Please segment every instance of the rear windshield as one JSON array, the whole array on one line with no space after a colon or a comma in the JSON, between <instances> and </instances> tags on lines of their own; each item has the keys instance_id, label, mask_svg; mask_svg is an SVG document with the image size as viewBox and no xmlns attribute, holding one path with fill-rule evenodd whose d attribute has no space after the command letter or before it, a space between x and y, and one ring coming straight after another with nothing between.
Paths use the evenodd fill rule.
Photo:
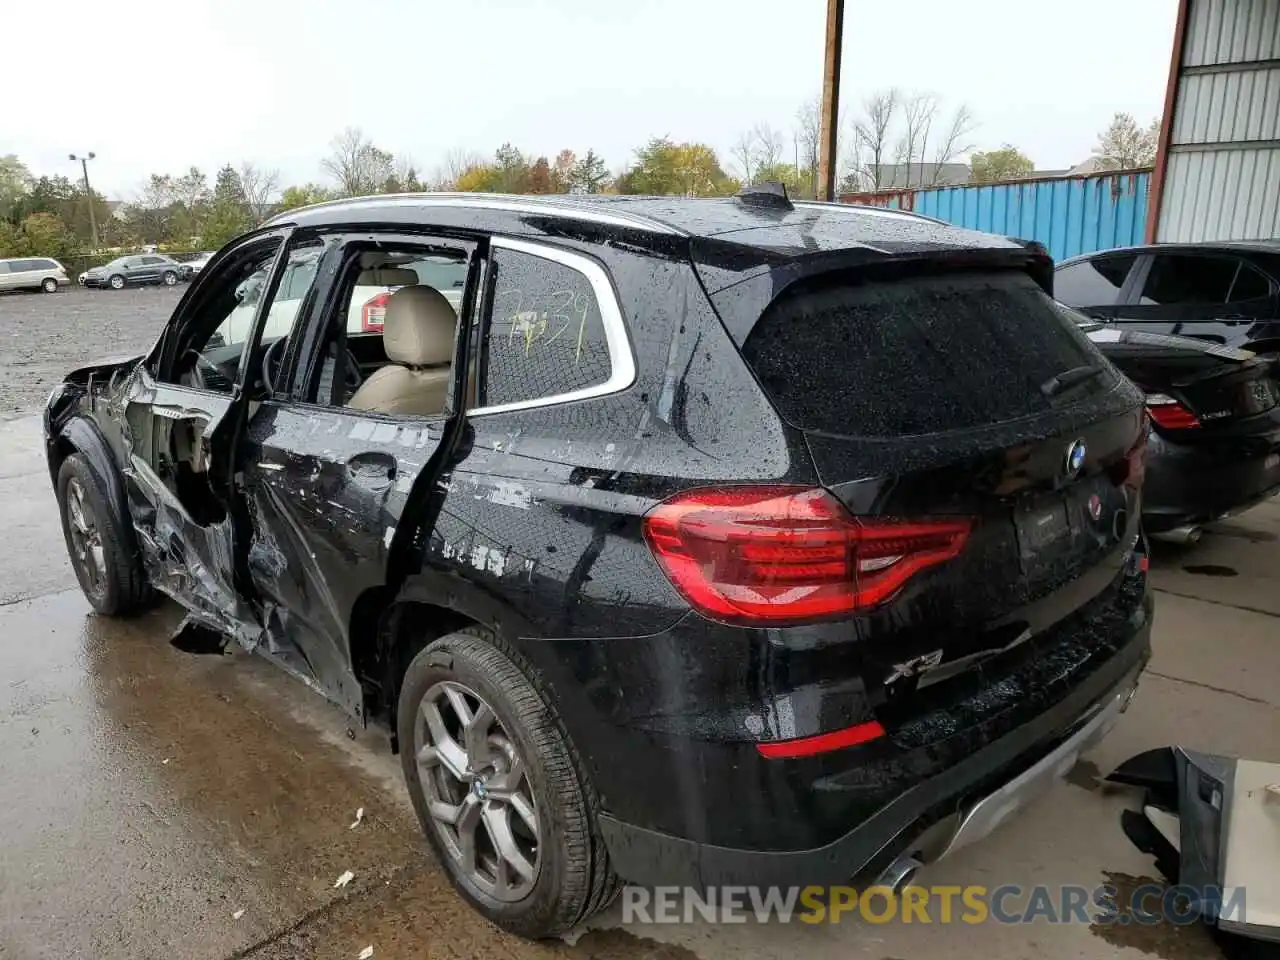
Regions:
<instances>
[{"instance_id":1,"label":"rear windshield","mask_svg":"<svg viewBox=\"0 0 1280 960\"><path fill-rule=\"evenodd\" d=\"M824 278L790 288L765 311L743 345L743 354L784 418L801 429L847 436L886 437L929 434L973 428L1035 415L1113 387L1116 374L1061 308L1025 272L956 273L883 281ZM1085 367L1102 367L1100 375L1064 378L1065 386L1048 386L1058 375Z\"/></svg>"}]
</instances>

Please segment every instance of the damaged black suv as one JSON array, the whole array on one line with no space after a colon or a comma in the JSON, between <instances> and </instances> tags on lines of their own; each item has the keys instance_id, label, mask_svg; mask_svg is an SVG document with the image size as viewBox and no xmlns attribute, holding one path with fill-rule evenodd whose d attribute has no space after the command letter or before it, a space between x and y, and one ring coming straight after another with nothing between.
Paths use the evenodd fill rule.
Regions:
<instances>
[{"instance_id":1,"label":"damaged black suv","mask_svg":"<svg viewBox=\"0 0 1280 960\"><path fill-rule=\"evenodd\" d=\"M1138 514L1147 424L1142 400L1051 299L1052 265L1039 248L897 212L796 201L768 188L725 199L534 198L428 194L340 201L289 212L222 249L193 283L148 356L81 368L52 393L45 416L47 454L76 574L100 614L128 615L162 591L187 609L187 623L263 653L362 720L387 719L423 829L460 893L495 923L530 937L564 932L610 901L620 881L691 886L891 881L977 837L1066 768L1123 710L1149 653L1151 607Z\"/></svg>"}]
</instances>

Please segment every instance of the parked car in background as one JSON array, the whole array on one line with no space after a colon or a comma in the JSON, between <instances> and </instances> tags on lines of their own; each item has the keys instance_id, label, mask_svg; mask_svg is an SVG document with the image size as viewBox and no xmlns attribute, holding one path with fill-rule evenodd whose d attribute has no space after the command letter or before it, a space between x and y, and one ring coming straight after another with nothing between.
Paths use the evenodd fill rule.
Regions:
<instances>
[{"instance_id":1,"label":"parked car in background","mask_svg":"<svg viewBox=\"0 0 1280 960\"><path fill-rule=\"evenodd\" d=\"M193 258L183 262L183 266L187 269L184 279L191 279L202 271L209 261L214 256L213 252L201 252Z\"/></svg>"},{"instance_id":2,"label":"parked car in background","mask_svg":"<svg viewBox=\"0 0 1280 960\"><path fill-rule=\"evenodd\" d=\"M42 291L48 293L57 292L59 286L69 285L70 280L62 264L54 259L41 257L0 259L0 292L20 290Z\"/></svg>"},{"instance_id":3,"label":"parked car in background","mask_svg":"<svg viewBox=\"0 0 1280 960\"><path fill-rule=\"evenodd\" d=\"M157 284L172 286L178 283L184 272L183 265L170 257L159 254L143 254L120 257L103 266L86 271L83 275L83 284L88 287L109 288L115 290L134 285Z\"/></svg>"},{"instance_id":4,"label":"parked car in background","mask_svg":"<svg viewBox=\"0 0 1280 960\"><path fill-rule=\"evenodd\" d=\"M1190 542L1197 540L1204 524L1243 510L1280 492L1280 386L1273 377L1273 361L1251 351L1193 338L1087 323L1083 328L1109 359L1144 392L1152 426L1148 441L1142 517L1148 532Z\"/></svg>"},{"instance_id":5,"label":"parked car in background","mask_svg":"<svg viewBox=\"0 0 1280 960\"><path fill-rule=\"evenodd\" d=\"M1182 336L1247 349L1274 359L1280 352L1280 241L1157 245L1109 250L1064 260L1055 267L1054 290L1057 299L1096 320L1124 329Z\"/></svg>"},{"instance_id":6,"label":"parked car in background","mask_svg":"<svg viewBox=\"0 0 1280 960\"><path fill-rule=\"evenodd\" d=\"M734 199L545 198L439 194L369 197L287 211L224 249L184 296L150 355L75 370L51 393L44 416L45 447L71 562L88 601L103 616L139 610L156 587L187 608L184 630L214 632L270 657L359 718L388 720L421 826L457 891L494 923L527 937L563 934L609 903L623 879L648 886L843 884L860 877L898 885L920 865L981 838L1066 771L1125 709L1149 655L1152 602L1139 520L1146 423L1142 398L1049 296L1052 266L1042 251L897 211L790 201L780 189L751 189ZM377 323L365 324L368 290L386 289ZM229 323L252 294L258 298L249 324Z\"/></svg>"}]
</instances>

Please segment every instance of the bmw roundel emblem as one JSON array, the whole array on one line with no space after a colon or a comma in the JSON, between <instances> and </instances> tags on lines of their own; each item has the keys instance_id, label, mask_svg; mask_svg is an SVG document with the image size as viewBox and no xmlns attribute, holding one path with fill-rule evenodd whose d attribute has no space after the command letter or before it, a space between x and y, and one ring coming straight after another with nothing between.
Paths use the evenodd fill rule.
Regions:
<instances>
[{"instance_id":1,"label":"bmw roundel emblem","mask_svg":"<svg viewBox=\"0 0 1280 960\"><path fill-rule=\"evenodd\" d=\"M1084 465L1087 449L1083 440L1075 440L1067 449L1064 461L1065 472L1068 477L1078 474Z\"/></svg>"}]
</instances>

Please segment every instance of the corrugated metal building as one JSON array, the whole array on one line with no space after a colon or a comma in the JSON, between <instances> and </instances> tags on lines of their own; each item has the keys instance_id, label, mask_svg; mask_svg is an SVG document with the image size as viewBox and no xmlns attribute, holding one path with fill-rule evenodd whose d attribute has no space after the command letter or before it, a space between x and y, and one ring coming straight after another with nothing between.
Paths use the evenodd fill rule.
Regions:
<instances>
[{"instance_id":1,"label":"corrugated metal building","mask_svg":"<svg viewBox=\"0 0 1280 960\"><path fill-rule=\"evenodd\" d=\"M1163 242L1280 238L1280 0L1180 0L1163 124L1163 135L1153 181L1153 193L1146 238Z\"/></svg>"}]
</instances>

